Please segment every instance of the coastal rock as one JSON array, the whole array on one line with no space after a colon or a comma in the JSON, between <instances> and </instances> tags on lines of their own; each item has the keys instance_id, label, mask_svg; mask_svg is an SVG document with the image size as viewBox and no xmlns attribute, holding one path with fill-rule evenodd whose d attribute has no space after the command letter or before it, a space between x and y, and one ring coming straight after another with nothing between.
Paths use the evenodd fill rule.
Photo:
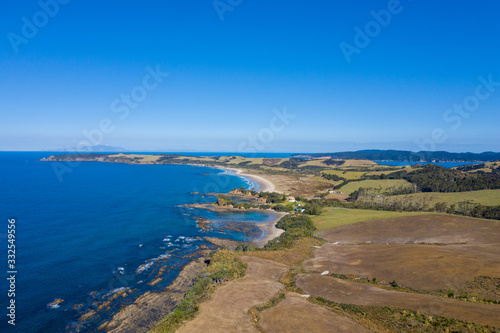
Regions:
<instances>
[{"instance_id":1,"label":"coastal rock","mask_svg":"<svg viewBox=\"0 0 500 333\"><path fill-rule=\"evenodd\" d=\"M92 317L96 314L96 311L95 310L91 310L80 317L79 322L83 322L86 321Z\"/></svg>"},{"instance_id":2,"label":"coastal rock","mask_svg":"<svg viewBox=\"0 0 500 333\"><path fill-rule=\"evenodd\" d=\"M83 304L81 303L77 304L75 304L72 306L72 310L76 310L74 311L78 310L83 307Z\"/></svg>"},{"instance_id":3,"label":"coastal rock","mask_svg":"<svg viewBox=\"0 0 500 333\"><path fill-rule=\"evenodd\" d=\"M64 299L59 299L59 298L49 303L47 306L48 307L52 309L54 309L59 308L60 304L66 301L62 300Z\"/></svg>"},{"instance_id":4,"label":"coastal rock","mask_svg":"<svg viewBox=\"0 0 500 333\"><path fill-rule=\"evenodd\" d=\"M197 220L196 220L198 228L205 232L213 229L213 222L209 220L202 217L197 217Z\"/></svg>"},{"instance_id":5,"label":"coastal rock","mask_svg":"<svg viewBox=\"0 0 500 333\"><path fill-rule=\"evenodd\" d=\"M209 237L205 237L205 240L210 243L217 246L233 250L239 245L245 243L243 242L237 241L229 239L219 238Z\"/></svg>"},{"instance_id":6,"label":"coastal rock","mask_svg":"<svg viewBox=\"0 0 500 333\"><path fill-rule=\"evenodd\" d=\"M242 193L241 189L237 188L232 190L228 193L231 194L245 194L243 193Z\"/></svg>"},{"instance_id":7,"label":"coastal rock","mask_svg":"<svg viewBox=\"0 0 500 333\"><path fill-rule=\"evenodd\" d=\"M118 313L113 316L112 320L101 325L99 329L109 332L115 333L124 332L146 332L152 328L156 323L162 319L178 305L188 290L193 284L197 277L206 269L208 260L208 251L206 251L201 258L192 261L184 267L180 274L169 287L160 292L148 292L141 296L132 304L121 309Z\"/></svg>"}]
</instances>

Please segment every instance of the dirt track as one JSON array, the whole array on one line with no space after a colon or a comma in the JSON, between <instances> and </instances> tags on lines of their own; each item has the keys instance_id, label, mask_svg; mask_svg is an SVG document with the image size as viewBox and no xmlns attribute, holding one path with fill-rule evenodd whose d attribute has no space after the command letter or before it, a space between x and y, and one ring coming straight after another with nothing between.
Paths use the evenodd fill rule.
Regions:
<instances>
[{"instance_id":1,"label":"dirt track","mask_svg":"<svg viewBox=\"0 0 500 333\"><path fill-rule=\"evenodd\" d=\"M268 260L252 257L241 257L248 265L247 271L245 277L231 281L217 289L210 300L200 305L200 313L195 319L179 329L178 332L184 333L189 332L217 333L224 332L259 332L252 326L248 310L253 306L267 302L272 297L283 287L278 281L280 275L287 270L287 266Z\"/></svg>"},{"instance_id":2,"label":"dirt track","mask_svg":"<svg viewBox=\"0 0 500 333\"><path fill-rule=\"evenodd\" d=\"M364 333L370 331L350 319L330 311L318 305L312 303L295 293L287 293L285 300L276 306L266 310L261 313L261 319L258 324L263 328L265 332L282 333L295 332L293 333L330 332L355 332Z\"/></svg>"},{"instance_id":3,"label":"dirt track","mask_svg":"<svg viewBox=\"0 0 500 333\"><path fill-rule=\"evenodd\" d=\"M388 306L408 309L432 315L437 315L496 327L500 327L500 305L494 305L468 302L444 298L436 296L417 294L386 290L369 285L343 280L328 276L322 276L318 274L301 274L296 276L296 282L298 287L303 289L313 296L320 296L328 300L338 303L343 303L370 306Z\"/></svg>"}]
</instances>

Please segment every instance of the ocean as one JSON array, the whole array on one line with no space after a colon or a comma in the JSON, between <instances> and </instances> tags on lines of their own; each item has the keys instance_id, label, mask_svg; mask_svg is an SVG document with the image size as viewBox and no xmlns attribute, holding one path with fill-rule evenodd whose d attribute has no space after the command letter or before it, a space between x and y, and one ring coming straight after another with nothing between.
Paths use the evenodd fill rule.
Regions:
<instances>
[{"instance_id":1,"label":"ocean","mask_svg":"<svg viewBox=\"0 0 500 333\"><path fill-rule=\"evenodd\" d=\"M202 239L206 236L247 240L249 235L222 227L226 222L270 222L274 216L259 212L243 213L218 213L183 207L184 204L216 201L214 197L202 195L207 192L226 192L238 187L254 188L258 185L248 179L213 168L181 165L135 165L86 162L71 167L71 172L64 173L61 182L54 171L52 162L40 162L41 158L54 154L49 152L0 152L0 202L1 206L0 247L2 251L2 270L7 276L8 219L15 219L15 268L17 272L15 284L15 327L6 323L10 299L7 295L10 285L5 277L0 284L0 304L3 310L0 322L0 332L59 332L92 331L125 304L129 304L146 291L163 289L175 279L183 266L191 260L188 256L198 251L201 244L212 246ZM80 327L78 321L81 315L97 307L104 298L124 288L130 296L113 301L109 310L91 318ZM196 226L196 216L207 218L222 226L204 232ZM169 266L162 282L152 287L147 284L155 277L160 263ZM58 304L52 303L59 299L65 301Z\"/></svg>"}]
</instances>

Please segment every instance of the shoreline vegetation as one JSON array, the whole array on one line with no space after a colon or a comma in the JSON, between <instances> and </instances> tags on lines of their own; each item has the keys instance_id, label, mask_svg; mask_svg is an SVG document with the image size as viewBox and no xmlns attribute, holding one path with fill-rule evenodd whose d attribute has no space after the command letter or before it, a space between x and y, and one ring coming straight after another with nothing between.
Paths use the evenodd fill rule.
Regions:
<instances>
[{"instance_id":1,"label":"shoreline vegetation","mask_svg":"<svg viewBox=\"0 0 500 333\"><path fill-rule=\"evenodd\" d=\"M275 331L277 317L291 328L319 328L319 317L330 316L328 326L347 322L359 331L366 328L376 332L393 332L396 326L418 332L433 331L495 332L500 322L486 318L499 318L497 305L500 300L500 259L497 247L499 231L500 206L488 205L500 191L500 161L446 169L435 166L387 166L364 160L340 160L322 157L305 159L291 158L247 158L236 156L213 157L169 155L79 154L52 156L45 161L92 161L137 164L178 164L219 168L259 183L258 191L235 189L227 193L204 193L217 197L217 203L186 205L191 207L222 212L262 211L276 216L271 222L254 224L263 232L263 236L252 244L220 239L206 240L223 249L209 252L206 271L193 280L192 286L174 310L160 321L148 323L150 332L216 331L223 327L241 328L240 323L260 331ZM366 304L354 298L341 299L338 295L361 287L369 291L366 297L376 303L381 294L386 298L384 306ZM425 198L416 203L412 196L447 193L435 200L459 200L459 202L431 202ZM226 306L233 303L241 306L239 319L227 315ZM457 310L445 313L429 305L437 302L449 304ZM288 311L294 298L296 310L305 314L299 323ZM480 203L460 200L459 196L478 198L475 193L485 196ZM410 292L418 295L420 304L411 304L406 295ZM258 306L248 304L248 297L259 296ZM439 285L439 281L454 281L454 285ZM200 221L199 226L206 227L211 221ZM396 273L414 272L408 276ZM265 295L259 293L271 286ZM482 265L484 257L491 261ZM406 256L420 260L406 260ZM361 258L372 258L364 263Z\"/></svg>"}]
</instances>

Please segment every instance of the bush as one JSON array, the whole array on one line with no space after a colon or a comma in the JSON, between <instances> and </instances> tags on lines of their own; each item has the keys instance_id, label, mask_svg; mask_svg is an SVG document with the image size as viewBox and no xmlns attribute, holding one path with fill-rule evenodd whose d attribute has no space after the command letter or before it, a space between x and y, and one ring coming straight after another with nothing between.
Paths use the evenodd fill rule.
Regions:
<instances>
[{"instance_id":1,"label":"bush","mask_svg":"<svg viewBox=\"0 0 500 333\"><path fill-rule=\"evenodd\" d=\"M255 245L248 243L244 243L246 244L241 244L237 246L235 250L237 251L250 252L256 249Z\"/></svg>"},{"instance_id":2,"label":"bush","mask_svg":"<svg viewBox=\"0 0 500 333\"><path fill-rule=\"evenodd\" d=\"M211 253L210 264L206 270L211 274L206 277L198 279L186 294L175 310L171 313L155 327L150 331L160 333L172 333L176 331L180 323L193 318L198 311L197 303L203 298L211 284L215 282L223 281L244 276L247 265L243 262L239 260L238 256L235 252L227 250L219 250Z\"/></svg>"},{"instance_id":3,"label":"bush","mask_svg":"<svg viewBox=\"0 0 500 333\"><path fill-rule=\"evenodd\" d=\"M280 219L276 226L286 231L279 236L279 237L269 241L264 247L264 249L269 250L277 250L285 248L290 248L295 242L297 240L303 237L312 237L316 229L310 217L302 215L297 216L293 216L287 215Z\"/></svg>"},{"instance_id":4,"label":"bush","mask_svg":"<svg viewBox=\"0 0 500 333\"><path fill-rule=\"evenodd\" d=\"M314 215L320 215L322 210L320 205L317 203L313 203L315 204L309 204L305 206L304 207L305 211L304 212L305 214Z\"/></svg>"},{"instance_id":5,"label":"bush","mask_svg":"<svg viewBox=\"0 0 500 333\"><path fill-rule=\"evenodd\" d=\"M225 278L229 279L236 278L244 276L246 269L247 265L239 259L237 254L233 251L225 250L221 250L214 253L211 258L209 267L207 269L208 272L212 274L209 276L215 279Z\"/></svg>"},{"instance_id":6,"label":"bush","mask_svg":"<svg viewBox=\"0 0 500 333\"><path fill-rule=\"evenodd\" d=\"M291 206L279 205L279 204L272 208L278 212L289 212L293 211L293 208Z\"/></svg>"}]
</instances>

